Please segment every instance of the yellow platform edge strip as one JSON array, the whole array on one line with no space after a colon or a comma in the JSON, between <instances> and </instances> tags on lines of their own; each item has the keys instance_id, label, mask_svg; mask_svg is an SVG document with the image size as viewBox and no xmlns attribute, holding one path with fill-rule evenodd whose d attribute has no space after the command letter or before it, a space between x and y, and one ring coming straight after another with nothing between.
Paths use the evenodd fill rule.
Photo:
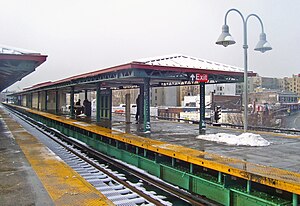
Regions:
<instances>
[{"instance_id":1,"label":"yellow platform edge strip","mask_svg":"<svg viewBox=\"0 0 300 206\"><path fill-rule=\"evenodd\" d=\"M1 112L0 114L20 147L25 155L30 164L52 199L55 205L92 205L114 205L112 202L85 180L75 171L67 165L59 158L56 156L46 147L24 129L24 128Z\"/></svg>"}]
</instances>

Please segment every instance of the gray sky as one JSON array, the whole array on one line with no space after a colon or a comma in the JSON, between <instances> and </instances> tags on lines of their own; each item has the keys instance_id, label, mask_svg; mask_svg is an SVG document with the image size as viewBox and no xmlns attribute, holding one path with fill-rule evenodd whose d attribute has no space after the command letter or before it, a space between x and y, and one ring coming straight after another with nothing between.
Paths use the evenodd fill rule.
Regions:
<instances>
[{"instance_id":1,"label":"gray sky","mask_svg":"<svg viewBox=\"0 0 300 206\"><path fill-rule=\"evenodd\" d=\"M253 50L258 41L261 28L257 19L251 18L248 23L248 46L249 69L268 77L282 77L300 73L299 66L299 44L298 40L300 35L300 0L294 0L165 0L55 0L1 0L0 8L1 40L0 44L37 51L48 56L48 60L33 73L26 77L20 82L13 85L10 89L22 88L41 82L60 79L77 74L104 68L124 63L140 58L172 54L183 54L241 67L243 67L243 30L241 18L234 12L229 14L227 21L230 28L230 32L237 43L226 48L216 45L215 42L220 34L226 11L231 8L238 8L245 16L251 13L256 13L263 21L267 38L274 50L262 54Z\"/></svg>"}]
</instances>

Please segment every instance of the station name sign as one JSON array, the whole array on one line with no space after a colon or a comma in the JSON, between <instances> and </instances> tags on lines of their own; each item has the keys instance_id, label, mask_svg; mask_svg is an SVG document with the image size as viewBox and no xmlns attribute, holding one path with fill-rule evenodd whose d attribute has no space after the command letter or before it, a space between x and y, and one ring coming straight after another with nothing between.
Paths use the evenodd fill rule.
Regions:
<instances>
[{"instance_id":1,"label":"station name sign","mask_svg":"<svg viewBox=\"0 0 300 206\"><path fill-rule=\"evenodd\" d=\"M208 76L207 74L203 74L197 73L195 74L191 74L190 76L190 80L193 82L208 82Z\"/></svg>"}]
</instances>

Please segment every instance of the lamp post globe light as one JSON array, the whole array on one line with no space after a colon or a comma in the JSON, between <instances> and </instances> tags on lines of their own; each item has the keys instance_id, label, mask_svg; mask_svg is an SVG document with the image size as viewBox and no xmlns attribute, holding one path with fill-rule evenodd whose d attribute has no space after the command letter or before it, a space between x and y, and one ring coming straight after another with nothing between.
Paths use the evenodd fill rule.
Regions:
<instances>
[{"instance_id":1,"label":"lamp post globe light","mask_svg":"<svg viewBox=\"0 0 300 206\"><path fill-rule=\"evenodd\" d=\"M243 26L244 42L243 46L244 52L244 122L244 132L246 132L248 128L248 86L247 88L248 82L248 61L247 52L248 48L247 41L247 23L249 18L252 17L256 17L259 21L260 22L262 31L260 35L260 39L256 46L254 50L259 51L263 53L267 51L272 50L272 48L266 39L266 34L264 33L264 29L262 21L256 14L249 14L246 18L246 20L240 11L236 9L231 9L226 12L225 17L225 23L222 27L222 32L217 41L216 40L216 44L221 45L225 47L236 43L232 37L229 32L229 27L227 24L227 17L230 12L233 11L237 12L241 17L243 22Z\"/></svg>"}]
</instances>

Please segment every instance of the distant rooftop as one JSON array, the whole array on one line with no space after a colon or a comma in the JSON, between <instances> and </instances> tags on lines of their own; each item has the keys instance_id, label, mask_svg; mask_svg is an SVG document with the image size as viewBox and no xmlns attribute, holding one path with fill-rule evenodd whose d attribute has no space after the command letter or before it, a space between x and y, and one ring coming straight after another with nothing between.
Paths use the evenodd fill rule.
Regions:
<instances>
[{"instance_id":1,"label":"distant rooftop","mask_svg":"<svg viewBox=\"0 0 300 206\"><path fill-rule=\"evenodd\" d=\"M195 68L199 69L218 70L225 71L240 72L244 72L244 69L242 68L237 67L224 64L208 60L200 59L201 58L192 57L185 55L178 54L174 54L172 55L168 55L155 57L145 58L140 59L133 61L136 62L143 63L148 65L167 66L176 67Z\"/></svg>"},{"instance_id":2,"label":"distant rooftop","mask_svg":"<svg viewBox=\"0 0 300 206\"><path fill-rule=\"evenodd\" d=\"M35 51L24 49L14 47L3 45L0 44L0 54L12 54L25 55L23 54L29 55L27 54L36 55L40 55L40 53Z\"/></svg>"}]
</instances>

